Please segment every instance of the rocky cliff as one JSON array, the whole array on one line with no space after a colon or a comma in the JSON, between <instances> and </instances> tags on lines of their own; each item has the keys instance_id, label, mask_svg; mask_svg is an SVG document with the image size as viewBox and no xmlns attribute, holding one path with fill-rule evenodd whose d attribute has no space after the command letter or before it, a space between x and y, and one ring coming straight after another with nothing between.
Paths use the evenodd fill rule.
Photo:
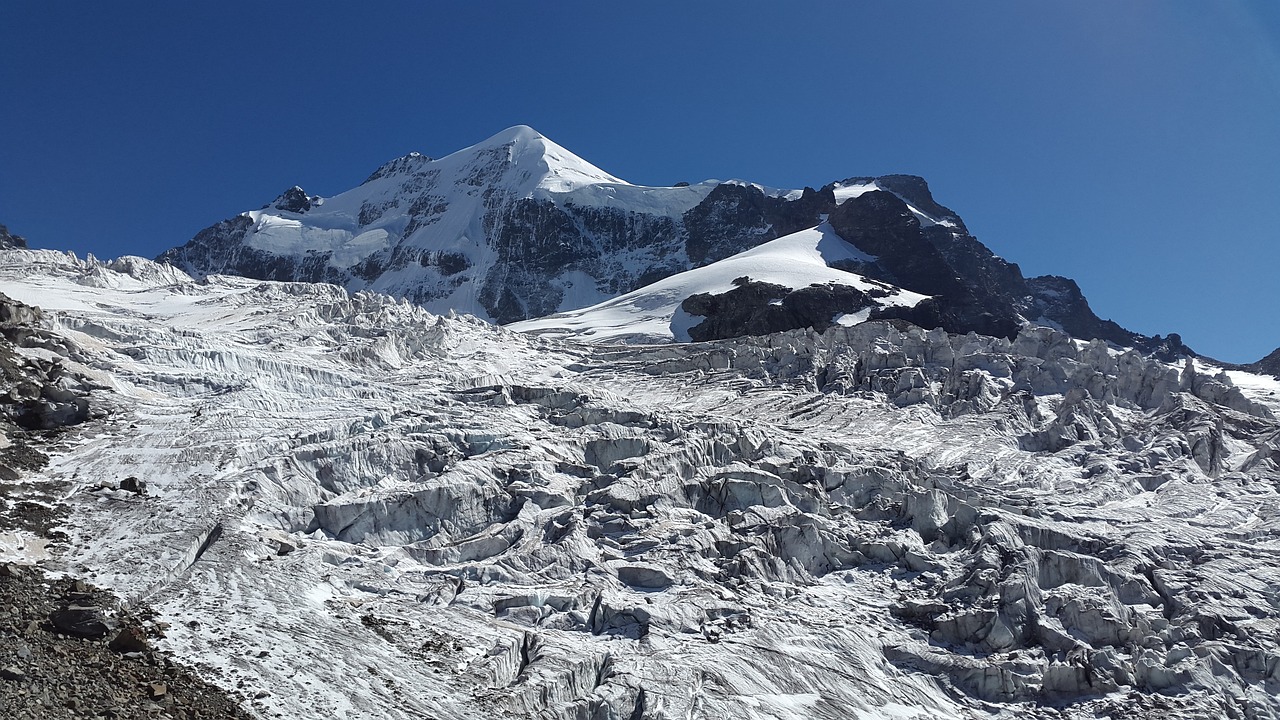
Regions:
<instances>
[{"instance_id":1,"label":"rocky cliff","mask_svg":"<svg viewBox=\"0 0 1280 720\"><path fill-rule=\"evenodd\" d=\"M0 224L0 249L21 248L27 247L26 240L22 237L10 233L6 226Z\"/></svg>"},{"instance_id":2,"label":"rocky cliff","mask_svg":"<svg viewBox=\"0 0 1280 720\"><path fill-rule=\"evenodd\" d=\"M1246 368L1254 372L1258 372L1280 377L1280 347L1279 348L1260 360L1246 367Z\"/></svg>"}]
</instances>

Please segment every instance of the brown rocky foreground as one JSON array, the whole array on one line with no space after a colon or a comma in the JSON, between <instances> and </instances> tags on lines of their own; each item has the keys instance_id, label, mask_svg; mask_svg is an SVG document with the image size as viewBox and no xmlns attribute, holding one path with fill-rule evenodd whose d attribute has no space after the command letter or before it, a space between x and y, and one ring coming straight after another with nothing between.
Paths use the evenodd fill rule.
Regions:
<instances>
[{"instance_id":1,"label":"brown rocky foreground","mask_svg":"<svg viewBox=\"0 0 1280 720\"><path fill-rule=\"evenodd\" d=\"M113 600L108 593L71 579L50 579L34 566L0 565L0 716L17 720L51 720L59 718L249 718L236 698L212 687L150 645L163 630L163 625L133 614L109 615Z\"/></svg>"}]
</instances>

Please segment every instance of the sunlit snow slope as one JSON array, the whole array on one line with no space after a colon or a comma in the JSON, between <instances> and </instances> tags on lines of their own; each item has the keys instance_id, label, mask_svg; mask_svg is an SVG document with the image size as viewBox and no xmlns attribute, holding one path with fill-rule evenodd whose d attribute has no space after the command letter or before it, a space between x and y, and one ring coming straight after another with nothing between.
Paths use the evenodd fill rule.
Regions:
<instances>
[{"instance_id":1,"label":"sunlit snow slope","mask_svg":"<svg viewBox=\"0 0 1280 720\"><path fill-rule=\"evenodd\" d=\"M510 329L592 342L689 342L689 327L703 320L683 310L680 305L690 296L701 293L719 294L732 290L736 279L745 278L795 289L826 284L849 286L864 292L882 292L874 306L913 306L925 296L834 268L832 264L844 261L873 262L874 258L863 253L836 235L828 224L785 236L707 266L684 272L588 308L512 324ZM863 312L830 318L840 324L853 324L867 319L871 311L870 306Z\"/></svg>"},{"instance_id":2,"label":"sunlit snow slope","mask_svg":"<svg viewBox=\"0 0 1280 720\"><path fill-rule=\"evenodd\" d=\"M813 718L1277 718L1280 445L1264 382L1234 383L1209 365L1172 366L1038 327L1012 341L871 323L709 343L620 348L567 345L331 286L212 277L202 284L142 259L106 265L47 251L0 250L3 292L46 309L43 322L58 341L22 351L59 360L100 387L90 398L108 416L62 436L36 480L64 488L69 540L50 547L52 562L154 607L170 628L163 644L224 686L248 692L247 706L263 718ZM127 476L146 482L144 496L113 489Z\"/></svg>"}]
</instances>

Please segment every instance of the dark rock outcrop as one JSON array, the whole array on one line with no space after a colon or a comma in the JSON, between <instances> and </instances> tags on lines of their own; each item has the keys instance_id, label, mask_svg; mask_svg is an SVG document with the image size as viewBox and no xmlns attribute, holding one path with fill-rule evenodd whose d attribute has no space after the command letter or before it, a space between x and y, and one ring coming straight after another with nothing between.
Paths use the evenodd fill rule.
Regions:
<instances>
[{"instance_id":1,"label":"dark rock outcrop","mask_svg":"<svg viewBox=\"0 0 1280 720\"><path fill-rule=\"evenodd\" d=\"M1109 320L1101 320L1094 314L1076 282L1068 278L1057 276L1041 276L1028 279L1026 283L1033 298L1033 307L1040 317L1056 323L1070 335L1080 338L1098 338L1120 345L1132 345L1139 339L1138 335Z\"/></svg>"},{"instance_id":2,"label":"dark rock outcrop","mask_svg":"<svg viewBox=\"0 0 1280 720\"><path fill-rule=\"evenodd\" d=\"M940 248L940 231L926 231L905 202L892 192L871 191L842 203L829 217L829 222L841 237L876 259L870 263L851 263L847 269L934 297L916 308L887 308L874 313L874 317L904 319L926 328L941 327L951 332L975 332L1010 338L1016 336L1022 320L1015 303L1004 286L971 279ZM958 253L971 268L984 272L994 268L992 274L1009 274L1000 264L1006 264L988 251L989 259Z\"/></svg>"},{"instance_id":3,"label":"dark rock outcrop","mask_svg":"<svg viewBox=\"0 0 1280 720\"><path fill-rule=\"evenodd\" d=\"M1244 366L1250 371L1269 374L1280 378L1280 348L1277 349L1262 359L1254 363Z\"/></svg>"},{"instance_id":4,"label":"dark rock outcrop","mask_svg":"<svg viewBox=\"0 0 1280 720\"><path fill-rule=\"evenodd\" d=\"M687 235L685 246L691 265L695 267L711 263L773 239L817 225L822 214L830 213L836 206L833 187L829 186L820 191L805 187L800 198L794 200L768 195L756 186L731 183L716 186L700 204L685 213L683 219Z\"/></svg>"},{"instance_id":5,"label":"dark rock outcrop","mask_svg":"<svg viewBox=\"0 0 1280 720\"><path fill-rule=\"evenodd\" d=\"M27 243L25 238L10 233L6 226L0 224L0 249L15 248L27 248Z\"/></svg>"},{"instance_id":6,"label":"dark rock outcrop","mask_svg":"<svg viewBox=\"0 0 1280 720\"><path fill-rule=\"evenodd\" d=\"M83 379L67 371L60 357L50 360L22 355L16 350L21 347L46 345L43 330L38 326L43 316L40 309L16 301L0 293L0 420L11 422L25 430L47 430L83 422L89 418L88 386Z\"/></svg>"},{"instance_id":7,"label":"dark rock outcrop","mask_svg":"<svg viewBox=\"0 0 1280 720\"><path fill-rule=\"evenodd\" d=\"M319 198L307 195L305 191L299 186L294 186L284 192L274 200L270 207L288 212L301 214L310 210Z\"/></svg>"},{"instance_id":8,"label":"dark rock outcrop","mask_svg":"<svg viewBox=\"0 0 1280 720\"><path fill-rule=\"evenodd\" d=\"M814 285L796 290L780 285L756 281L744 277L734 280L735 288L722 294L701 293L687 298L682 304L682 309L692 315L703 317L703 321L688 331L694 341L716 340L747 335L762 335L794 329L811 328L821 333L831 326L837 316L862 310L874 303L869 295L851 286L830 284Z\"/></svg>"},{"instance_id":9,"label":"dark rock outcrop","mask_svg":"<svg viewBox=\"0 0 1280 720\"><path fill-rule=\"evenodd\" d=\"M1173 358L1194 355L1187 347L1158 337L1150 338L1128 331L1112 321L1098 318L1074 281L1053 275L1026 279L1017 265L1003 260L969 233L954 212L934 201L924 180L913 176L894 175L874 179L878 186L893 190L871 191L844 202L828 217L836 233L876 259L867 263L843 263L839 267L933 296L914 308L878 308L871 317L906 320L926 328L940 327L952 332L970 332L1013 338L1027 322L1055 325L1077 338L1104 340L1119 346L1136 346L1151 352L1161 348ZM940 220L936 224L922 225L913 208ZM870 182L873 178L855 178L845 182Z\"/></svg>"},{"instance_id":10,"label":"dark rock outcrop","mask_svg":"<svg viewBox=\"0 0 1280 720\"><path fill-rule=\"evenodd\" d=\"M57 631L78 637L89 638L100 638L106 635L111 629L108 619L101 608L90 605L68 605L49 614L49 622Z\"/></svg>"}]
</instances>

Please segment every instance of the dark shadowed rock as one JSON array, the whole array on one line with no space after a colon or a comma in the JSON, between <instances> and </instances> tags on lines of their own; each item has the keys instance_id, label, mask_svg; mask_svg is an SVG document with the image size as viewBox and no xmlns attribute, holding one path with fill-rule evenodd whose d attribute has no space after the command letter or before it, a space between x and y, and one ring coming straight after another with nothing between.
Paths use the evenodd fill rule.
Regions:
<instances>
[{"instance_id":1,"label":"dark shadowed rock","mask_svg":"<svg viewBox=\"0 0 1280 720\"><path fill-rule=\"evenodd\" d=\"M985 283L969 282L938 247L942 238L929 238L935 231L926 232L907 204L891 192L870 191L844 202L829 217L830 224L842 238L876 258L875 262L850 269L933 297L932 303L914 308L882 308L872 314L875 318L904 319L926 328L941 327L951 332L963 333L971 331L1010 338L1016 336L1021 318L1012 300L1003 288Z\"/></svg>"},{"instance_id":2,"label":"dark shadowed rock","mask_svg":"<svg viewBox=\"0 0 1280 720\"><path fill-rule=\"evenodd\" d=\"M119 631L109 644L110 649L118 653L146 652L149 648L145 631L141 627L134 625L129 625Z\"/></svg>"},{"instance_id":3,"label":"dark shadowed rock","mask_svg":"<svg viewBox=\"0 0 1280 720\"><path fill-rule=\"evenodd\" d=\"M713 189L702 202L684 214L684 221L688 234L686 250L692 265L699 266L725 258L745 247L753 247L779 236L766 220L766 197L758 187L725 183Z\"/></svg>"},{"instance_id":4,"label":"dark shadowed rock","mask_svg":"<svg viewBox=\"0 0 1280 720\"><path fill-rule=\"evenodd\" d=\"M1068 278L1057 276L1042 276L1028 279L1026 283L1032 294L1034 310L1039 312L1039 316L1055 323L1072 336L1080 338L1098 338L1121 345L1133 345L1137 335L1108 320L1101 320L1094 314L1076 282Z\"/></svg>"},{"instance_id":5,"label":"dark shadowed rock","mask_svg":"<svg viewBox=\"0 0 1280 720\"><path fill-rule=\"evenodd\" d=\"M278 196L271 206L277 209L294 213L304 213L313 207L313 198L308 196L304 190L298 186L294 186Z\"/></svg>"},{"instance_id":6,"label":"dark shadowed rock","mask_svg":"<svg viewBox=\"0 0 1280 720\"><path fill-rule=\"evenodd\" d=\"M1185 345L1178 333L1170 333L1166 336L1156 335L1150 338L1134 334L1134 340L1132 344L1144 352L1161 361L1171 363L1199 356L1193 350Z\"/></svg>"},{"instance_id":7,"label":"dark shadowed rock","mask_svg":"<svg viewBox=\"0 0 1280 720\"><path fill-rule=\"evenodd\" d=\"M1277 349L1262 359L1244 367L1254 372L1269 374L1280 378L1280 348Z\"/></svg>"},{"instance_id":8,"label":"dark shadowed rock","mask_svg":"<svg viewBox=\"0 0 1280 720\"><path fill-rule=\"evenodd\" d=\"M806 187L799 198L793 200L767 195L758 187L727 182L714 188L702 202L684 214L683 219L687 234L686 251L692 266L705 265L782 236L817 225L821 215L830 213L835 207L834 191L830 186L818 191Z\"/></svg>"},{"instance_id":9,"label":"dark shadowed rock","mask_svg":"<svg viewBox=\"0 0 1280 720\"><path fill-rule=\"evenodd\" d=\"M0 249L13 248L27 248L27 241L22 237L10 233L6 226L0 224Z\"/></svg>"},{"instance_id":10,"label":"dark shadowed rock","mask_svg":"<svg viewBox=\"0 0 1280 720\"><path fill-rule=\"evenodd\" d=\"M901 174L892 174L873 178L879 186L896 194L921 211L935 218L951 220L962 232L968 232L959 216L949 208L936 202L924 178L918 176Z\"/></svg>"},{"instance_id":11,"label":"dark shadowed rock","mask_svg":"<svg viewBox=\"0 0 1280 720\"><path fill-rule=\"evenodd\" d=\"M70 605L49 614L49 621L54 628L64 633L85 638L99 638L105 636L110 630L109 622L101 608L94 606Z\"/></svg>"},{"instance_id":12,"label":"dark shadowed rock","mask_svg":"<svg viewBox=\"0 0 1280 720\"><path fill-rule=\"evenodd\" d=\"M1013 339L1025 323L1056 325L1078 339L1101 339L1114 344L1152 350L1165 344L1162 340L1137 335L1110 321L1097 318L1073 280L1053 276L1025 279L1017 265L1002 259L968 233L956 214L934 201L923 179L898 174L874 179L877 184L894 191L869 191L840 205L828 219L839 235L876 259L868 263L843 263L842 269L881 279L933 297L913 308L876 308L872 318L905 320L926 328L940 327L959 334L970 331ZM940 220L923 226L912 207ZM1164 348L1167 352L1189 354L1182 345Z\"/></svg>"},{"instance_id":13,"label":"dark shadowed rock","mask_svg":"<svg viewBox=\"0 0 1280 720\"><path fill-rule=\"evenodd\" d=\"M956 293L961 286L959 280L934 246L923 235L919 221L904 202L894 194L883 191L870 191L844 202L827 218L838 235L866 253L875 257L881 274L888 276L887 280L907 289L931 295Z\"/></svg>"},{"instance_id":14,"label":"dark shadowed rock","mask_svg":"<svg viewBox=\"0 0 1280 720\"><path fill-rule=\"evenodd\" d=\"M735 280L736 288L721 294L702 293L686 298L681 307L686 313L706 318L688 331L693 341L703 341L750 335L762 335L794 329L812 328L820 332L830 327L837 316L862 310L873 303L868 295L854 287L834 284L815 285L795 290L779 285L756 281L744 276Z\"/></svg>"},{"instance_id":15,"label":"dark shadowed rock","mask_svg":"<svg viewBox=\"0 0 1280 720\"><path fill-rule=\"evenodd\" d=\"M27 325L36 325L44 316L38 307L27 305L0 293L0 328L5 332L5 336L13 341L17 341L22 334L19 330L20 326Z\"/></svg>"}]
</instances>

